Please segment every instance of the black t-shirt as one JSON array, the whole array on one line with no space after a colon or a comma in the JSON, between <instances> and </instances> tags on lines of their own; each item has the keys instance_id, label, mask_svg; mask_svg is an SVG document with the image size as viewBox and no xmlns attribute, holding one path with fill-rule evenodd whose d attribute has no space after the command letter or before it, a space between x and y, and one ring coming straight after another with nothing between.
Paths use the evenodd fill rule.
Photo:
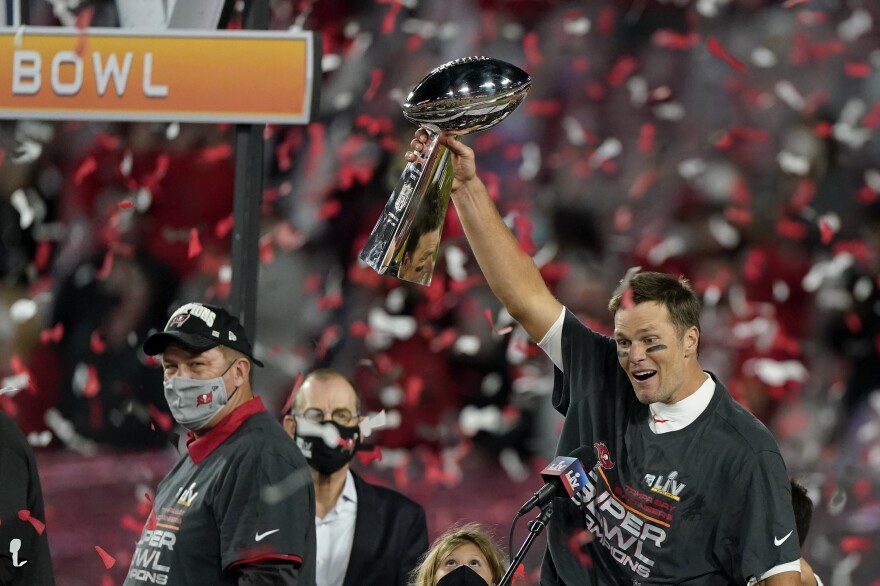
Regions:
<instances>
[{"instance_id":1,"label":"black t-shirt","mask_svg":"<svg viewBox=\"0 0 880 586\"><path fill-rule=\"evenodd\" d=\"M0 585L55 585L45 525L41 525L42 533L38 531L35 525L27 520L28 516L41 523L45 524L44 505L39 476L33 452L25 437L15 422L4 413L0 411ZM20 511L27 511L28 515L19 515ZM13 558L12 549L16 550Z\"/></svg>"},{"instance_id":2,"label":"black t-shirt","mask_svg":"<svg viewBox=\"0 0 880 586\"><path fill-rule=\"evenodd\" d=\"M299 585L312 586L315 582L315 494L307 464L296 445L278 423L264 410L258 398L233 411L220 425L195 442L213 442L208 449L192 446L159 484L154 503L156 516L147 522L133 556L125 585L158 584L196 586L203 585L238 584L231 569L238 565L288 560L300 564Z\"/></svg>"},{"instance_id":3,"label":"black t-shirt","mask_svg":"<svg viewBox=\"0 0 880 586\"><path fill-rule=\"evenodd\" d=\"M542 570L542 584L593 585L608 584L742 585L778 565L799 560L798 542L790 499L788 476L776 442L768 430L729 395L727 389L710 373L717 387L704 413L682 430L657 435L650 430L648 405L640 404L624 371L619 365L614 341L585 327L566 310L562 342L564 373L557 370L553 397L554 405L566 418L556 453L566 455L583 446L578 454L589 474L582 498L588 504L581 510L570 500L556 498L548 533L548 550Z\"/></svg>"}]
</instances>

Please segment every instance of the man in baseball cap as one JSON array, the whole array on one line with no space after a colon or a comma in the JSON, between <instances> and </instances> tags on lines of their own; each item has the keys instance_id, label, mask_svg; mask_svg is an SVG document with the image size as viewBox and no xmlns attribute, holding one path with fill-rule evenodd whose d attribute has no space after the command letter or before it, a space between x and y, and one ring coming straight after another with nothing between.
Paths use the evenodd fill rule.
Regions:
<instances>
[{"instance_id":1,"label":"man in baseball cap","mask_svg":"<svg viewBox=\"0 0 880 586\"><path fill-rule=\"evenodd\" d=\"M311 586L315 584L315 494L306 460L273 416L269 415L252 389L252 364L263 365L253 357L253 348L240 322L222 307L189 302L176 310L162 332L153 333L142 345L146 355L161 355L165 395L174 419L188 430L185 453L159 485L153 502L155 515L145 526L124 584L130 586L145 584L269 584Z\"/></svg>"}]
</instances>

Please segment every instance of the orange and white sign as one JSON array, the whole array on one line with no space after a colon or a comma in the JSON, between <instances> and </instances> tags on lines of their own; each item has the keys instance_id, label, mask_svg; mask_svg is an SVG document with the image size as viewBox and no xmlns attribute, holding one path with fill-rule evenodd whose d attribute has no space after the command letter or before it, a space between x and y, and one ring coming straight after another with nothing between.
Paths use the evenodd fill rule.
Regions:
<instances>
[{"instance_id":1,"label":"orange and white sign","mask_svg":"<svg viewBox=\"0 0 880 586\"><path fill-rule=\"evenodd\" d=\"M46 27L25 27L17 29L0 29L0 119L160 121L307 124L317 106L320 69L320 45L310 32L270 31L199 31L193 30L137 32L130 29L66 29Z\"/></svg>"}]
</instances>

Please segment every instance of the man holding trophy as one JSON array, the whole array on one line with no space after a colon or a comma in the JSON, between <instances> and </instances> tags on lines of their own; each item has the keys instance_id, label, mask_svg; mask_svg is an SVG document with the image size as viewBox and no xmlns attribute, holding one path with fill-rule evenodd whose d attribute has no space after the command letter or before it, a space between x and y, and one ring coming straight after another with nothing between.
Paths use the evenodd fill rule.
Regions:
<instances>
[{"instance_id":1,"label":"man holding trophy","mask_svg":"<svg viewBox=\"0 0 880 586\"><path fill-rule=\"evenodd\" d=\"M405 157L411 166L432 160L439 148L447 158L450 193L473 253L493 293L556 364L553 403L566 418L556 452L564 456L583 446L582 453L597 452L596 461L582 461L589 477L579 499L555 498L541 577L541 585L662 584L796 586L800 584L799 552L786 469L771 433L731 398L722 382L698 364L700 302L685 279L657 273L640 273L624 281L609 305L614 315L614 338L590 331L559 303L500 216L476 170L474 152L457 139L455 128L443 132L422 125ZM371 258L403 258L405 246L399 241L396 247L372 248ZM436 100L451 109L455 85L445 95L438 91ZM373 232L398 230L402 223L383 225L385 214ZM404 235L416 222L405 222Z\"/></svg>"}]
</instances>

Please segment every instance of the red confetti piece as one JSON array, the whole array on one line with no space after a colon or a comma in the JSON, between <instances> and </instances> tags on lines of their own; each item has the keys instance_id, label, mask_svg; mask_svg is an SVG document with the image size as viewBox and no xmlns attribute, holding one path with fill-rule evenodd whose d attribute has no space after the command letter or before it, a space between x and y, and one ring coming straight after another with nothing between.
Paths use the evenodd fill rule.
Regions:
<instances>
[{"instance_id":1,"label":"red confetti piece","mask_svg":"<svg viewBox=\"0 0 880 586\"><path fill-rule=\"evenodd\" d=\"M822 218L819 222L819 226L820 230L822 244L826 245L830 243L833 237L835 232L834 228L831 224L826 218Z\"/></svg>"},{"instance_id":2,"label":"red confetti piece","mask_svg":"<svg viewBox=\"0 0 880 586\"><path fill-rule=\"evenodd\" d=\"M744 72L746 68L745 64L740 61L726 51L716 37L709 37L706 44L710 54L724 62L735 71L740 72Z\"/></svg>"},{"instance_id":3,"label":"red confetti piece","mask_svg":"<svg viewBox=\"0 0 880 586\"><path fill-rule=\"evenodd\" d=\"M75 172L73 180L75 185L79 186L83 183L84 179L96 171L98 167L97 159L93 156L91 156L84 159Z\"/></svg>"},{"instance_id":4,"label":"red confetti piece","mask_svg":"<svg viewBox=\"0 0 880 586\"><path fill-rule=\"evenodd\" d=\"M867 537L855 536L847 536L840 540L840 549L842 553L847 554L858 552L868 552L873 550L873 541Z\"/></svg>"},{"instance_id":5,"label":"red confetti piece","mask_svg":"<svg viewBox=\"0 0 880 586\"><path fill-rule=\"evenodd\" d=\"M880 127L880 100L873 105L871 109L863 118L861 124L869 128L874 129ZM826 122L830 129L831 125Z\"/></svg>"},{"instance_id":6,"label":"red confetti piece","mask_svg":"<svg viewBox=\"0 0 880 586\"><path fill-rule=\"evenodd\" d=\"M147 404L147 410L151 417L158 425L161 430L166 432L171 430L174 423L173 419L169 414L159 410L159 408L152 404Z\"/></svg>"},{"instance_id":7,"label":"red confetti piece","mask_svg":"<svg viewBox=\"0 0 880 586\"><path fill-rule=\"evenodd\" d=\"M368 324L360 320L359 320L352 323L349 327L349 334L354 337L364 337L370 334L372 331Z\"/></svg>"},{"instance_id":8,"label":"red confetti piece","mask_svg":"<svg viewBox=\"0 0 880 586\"><path fill-rule=\"evenodd\" d=\"M91 335L89 342L90 350L95 354L99 355L104 353L106 349L106 342L102 338L102 336L99 330L94 330Z\"/></svg>"},{"instance_id":9,"label":"red confetti piece","mask_svg":"<svg viewBox=\"0 0 880 586\"><path fill-rule=\"evenodd\" d=\"M371 462L376 461L382 462L382 454L381 449L377 446L373 446L369 451L361 450L356 452L356 456L361 463L365 465Z\"/></svg>"},{"instance_id":10,"label":"red confetti piece","mask_svg":"<svg viewBox=\"0 0 880 586\"><path fill-rule=\"evenodd\" d=\"M529 64L534 66L542 63L544 59L540 51L540 40L537 34L533 31L532 31L523 36L523 48L526 59Z\"/></svg>"},{"instance_id":11,"label":"red confetti piece","mask_svg":"<svg viewBox=\"0 0 880 586\"><path fill-rule=\"evenodd\" d=\"M779 235L783 237L795 240L803 240L807 235L807 227L800 222L786 218L783 218L777 222L776 230Z\"/></svg>"},{"instance_id":12,"label":"red confetti piece","mask_svg":"<svg viewBox=\"0 0 880 586\"><path fill-rule=\"evenodd\" d=\"M424 43L424 39L420 35L414 34L408 37L406 41L406 53L409 54L421 48Z\"/></svg>"},{"instance_id":13,"label":"red confetti piece","mask_svg":"<svg viewBox=\"0 0 880 586\"><path fill-rule=\"evenodd\" d=\"M203 249L201 244L199 238L198 232L196 228L191 228L189 236L188 253L188 258L192 259L200 255Z\"/></svg>"},{"instance_id":14,"label":"red confetti piece","mask_svg":"<svg viewBox=\"0 0 880 586\"><path fill-rule=\"evenodd\" d=\"M614 7L605 5L601 9L597 19L597 30L601 35L610 36L615 33L617 18L617 9Z\"/></svg>"},{"instance_id":15,"label":"red confetti piece","mask_svg":"<svg viewBox=\"0 0 880 586\"><path fill-rule=\"evenodd\" d=\"M101 267L95 277L99 280L105 280L109 275L112 269L113 263L113 255L111 252L107 252L104 257L103 262Z\"/></svg>"},{"instance_id":16,"label":"red confetti piece","mask_svg":"<svg viewBox=\"0 0 880 586\"><path fill-rule=\"evenodd\" d=\"M667 29L662 29L657 31L652 35L651 42L658 47L675 50L687 50L699 44L701 37L697 32L680 33Z\"/></svg>"},{"instance_id":17,"label":"red confetti piece","mask_svg":"<svg viewBox=\"0 0 880 586\"><path fill-rule=\"evenodd\" d=\"M645 123L641 125L639 132L638 145L638 150L643 153L650 153L654 148L656 129L655 125L650 123Z\"/></svg>"},{"instance_id":18,"label":"red confetti piece","mask_svg":"<svg viewBox=\"0 0 880 586\"><path fill-rule=\"evenodd\" d=\"M275 253L274 248L270 240L266 240L260 244L259 252L260 264L269 264L275 261Z\"/></svg>"},{"instance_id":19,"label":"red confetti piece","mask_svg":"<svg viewBox=\"0 0 880 586\"><path fill-rule=\"evenodd\" d=\"M632 208L627 205L621 205L615 210L613 218L613 224L615 231L621 232L625 232L631 229L633 218Z\"/></svg>"},{"instance_id":20,"label":"red confetti piece","mask_svg":"<svg viewBox=\"0 0 880 586\"><path fill-rule=\"evenodd\" d=\"M340 328L334 325L326 328L322 333L317 343L315 351L314 351L316 358L323 359L328 351L339 341L340 335Z\"/></svg>"},{"instance_id":21,"label":"red confetti piece","mask_svg":"<svg viewBox=\"0 0 880 586\"><path fill-rule=\"evenodd\" d=\"M811 203L815 196L816 192L816 186L813 180L807 179L803 179L798 184L793 195L789 201L789 205L793 208L794 211L800 211L807 207Z\"/></svg>"},{"instance_id":22,"label":"red confetti piece","mask_svg":"<svg viewBox=\"0 0 880 586\"><path fill-rule=\"evenodd\" d=\"M110 569L114 566L116 562L115 558L108 553L102 548L96 545L94 547L96 551L100 557L106 569Z\"/></svg>"},{"instance_id":23,"label":"red confetti piece","mask_svg":"<svg viewBox=\"0 0 880 586\"><path fill-rule=\"evenodd\" d=\"M221 239L226 237L230 232L234 226L234 214L229 214L228 216L218 221L215 225L214 232L216 237Z\"/></svg>"},{"instance_id":24,"label":"red confetti piece","mask_svg":"<svg viewBox=\"0 0 880 586\"><path fill-rule=\"evenodd\" d=\"M862 319L857 313L853 312L847 312L844 317L845 324L850 332L854 333L859 333L862 329Z\"/></svg>"},{"instance_id":25,"label":"red confetti piece","mask_svg":"<svg viewBox=\"0 0 880 586\"><path fill-rule=\"evenodd\" d=\"M220 144L202 149L199 155L199 160L208 163L216 163L230 158L233 154L233 150L231 145L227 143L222 143Z\"/></svg>"},{"instance_id":26,"label":"red confetti piece","mask_svg":"<svg viewBox=\"0 0 880 586\"><path fill-rule=\"evenodd\" d=\"M487 308L482 312L485 318L488 322L493 332L500 335L504 335L512 331L512 326L508 326L498 330L492 316L491 310Z\"/></svg>"},{"instance_id":27,"label":"red confetti piece","mask_svg":"<svg viewBox=\"0 0 880 586\"><path fill-rule=\"evenodd\" d=\"M743 226L751 223L753 218L751 210L733 206L728 206L724 211L725 217L732 223Z\"/></svg>"},{"instance_id":28,"label":"red confetti piece","mask_svg":"<svg viewBox=\"0 0 880 586\"><path fill-rule=\"evenodd\" d=\"M304 379L304 375L301 370L297 375L291 390L281 410L281 414L284 415L289 414L292 408L293 402L300 387Z\"/></svg>"},{"instance_id":29,"label":"red confetti piece","mask_svg":"<svg viewBox=\"0 0 880 586\"><path fill-rule=\"evenodd\" d=\"M42 271L48 265L53 247L52 243L48 241L40 241L37 245L34 258L34 266L38 271ZM1 161L0 165L2 165Z\"/></svg>"},{"instance_id":30,"label":"red confetti piece","mask_svg":"<svg viewBox=\"0 0 880 586\"><path fill-rule=\"evenodd\" d=\"M114 584L113 580L110 575L104 574L102 578L100 586L114 586Z\"/></svg>"},{"instance_id":31,"label":"red confetti piece","mask_svg":"<svg viewBox=\"0 0 880 586\"><path fill-rule=\"evenodd\" d=\"M342 307L343 297L341 293L333 293L322 297L318 299L317 304L318 308L322 310L327 310Z\"/></svg>"},{"instance_id":32,"label":"red confetti piece","mask_svg":"<svg viewBox=\"0 0 880 586\"><path fill-rule=\"evenodd\" d=\"M18 510L18 518L22 521L28 522L32 525L39 535L42 535L45 529L45 524L38 519L32 516L29 510Z\"/></svg>"},{"instance_id":33,"label":"red confetti piece","mask_svg":"<svg viewBox=\"0 0 880 586\"><path fill-rule=\"evenodd\" d=\"M390 4L389 12L383 17L381 28L382 34L388 35L394 31L396 23L396 19L402 7L400 0L377 0L377 2L381 4L386 3Z\"/></svg>"},{"instance_id":34,"label":"red confetti piece","mask_svg":"<svg viewBox=\"0 0 880 586\"><path fill-rule=\"evenodd\" d=\"M364 101L369 101L373 99L377 93L383 79L384 72L379 68L375 68L371 71L370 80L370 84L363 96Z\"/></svg>"},{"instance_id":35,"label":"red confetti piece","mask_svg":"<svg viewBox=\"0 0 880 586\"><path fill-rule=\"evenodd\" d=\"M100 392L101 386L96 367L93 365L87 365L87 380L83 390L84 396L91 398L96 396Z\"/></svg>"},{"instance_id":36,"label":"red confetti piece","mask_svg":"<svg viewBox=\"0 0 880 586\"><path fill-rule=\"evenodd\" d=\"M526 104L526 110L530 116L539 117L552 117L557 115L562 112L563 106L559 100L547 99L549 100L535 100Z\"/></svg>"},{"instance_id":37,"label":"red confetti piece","mask_svg":"<svg viewBox=\"0 0 880 586\"><path fill-rule=\"evenodd\" d=\"M128 200L125 200L121 201L117 204L120 209L129 209L135 207L135 202Z\"/></svg>"},{"instance_id":38,"label":"red confetti piece","mask_svg":"<svg viewBox=\"0 0 880 586\"><path fill-rule=\"evenodd\" d=\"M645 170L639 175L633 183L628 192L629 198L636 200L640 199L646 194L659 178L659 176L654 170Z\"/></svg>"},{"instance_id":39,"label":"red confetti piece","mask_svg":"<svg viewBox=\"0 0 880 586\"><path fill-rule=\"evenodd\" d=\"M844 66L844 70L847 76L854 78L861 79L869 77L871 73L871 68L870 64L863 62L859 62L855 63L846 63Z\"/></svg>"},{"instance_id":40,"label":"red confetti piece","mask_svg":"<svg viewBox=\"0 0 880 586\"><path fill-rule=\"evenodd\" d=\"M638 67L638 62L634 57L626 55L619 58L614 64L609 74L607 82L610 87L619 87L634 74Z\"/></svg>"},{"instance_id":41,"label":"red confetti piece","mask_svg":"<svg viewBox=\"0 0 880 586\"><path fill-rule=\"evenodd\" d=\"M63 338L64 332L64 324L60 323L49 329L46 329L40 332L40 340L42 344L55 343L59 342Z\"/></svg>"}]
</instances>

